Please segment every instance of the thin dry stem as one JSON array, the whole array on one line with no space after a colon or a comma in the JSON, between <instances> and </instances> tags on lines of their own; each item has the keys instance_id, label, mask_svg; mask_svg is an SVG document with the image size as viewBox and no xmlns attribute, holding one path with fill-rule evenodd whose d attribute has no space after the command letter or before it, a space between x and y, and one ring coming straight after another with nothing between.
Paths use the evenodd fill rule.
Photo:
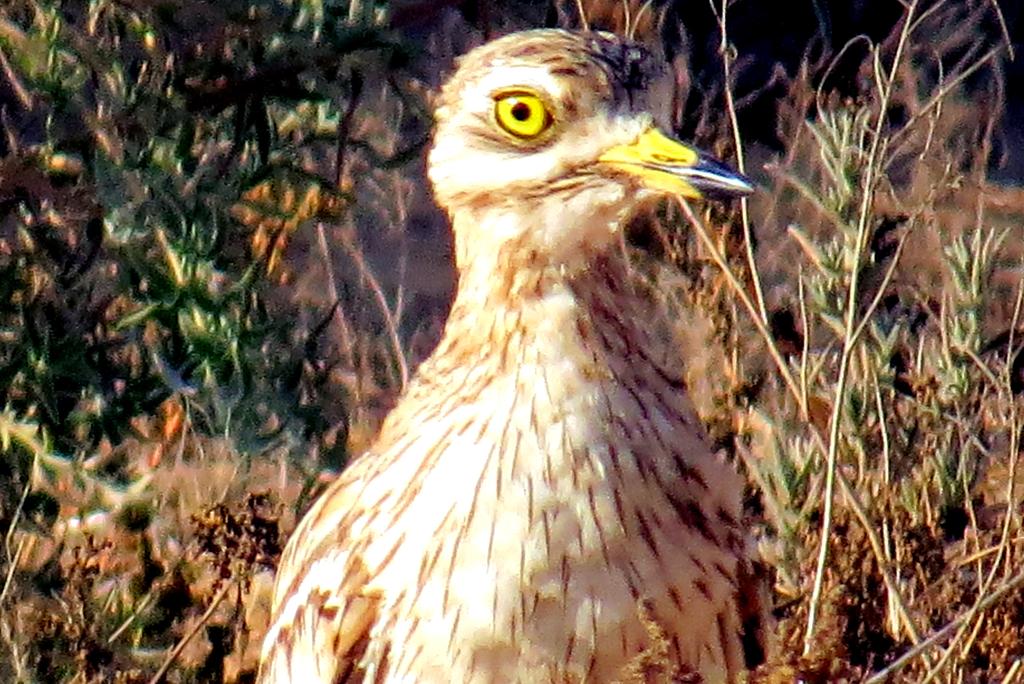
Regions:
<instances>
[{"instance_id":1,"label":"thin dry stem","mask_svg":"<svg viewBox=\"0 0 1024 684\"><path fill-rule=\"evenodd\" d=\"M209 620L217 608L231 590L238 585L238 581L233 579L224 583L212 600L208 608L192 627L178 642L165 659L158 670L149 681L149 684L160 684L174 663L188 644Z\"/></svg>"},{"instance_id":2,"label":"thin dry stem","mask_svg":"<svg viewBox=\"0 0 1024 684\"><path fill-rule=\"evenodd\" d=\"M731 289L740 300L764 341L778 371L783 378L791 394L798 403L802 416L807 417L807 406L803 401L803 396L786 362L766 325L766 321L762 318L756 305L746 292L744 287L730 267L724 255L715 243L707 229L684 199L679 198L678 203L687 219L695 229L698 236L725 277Z\"/></svg>"},{"instance_id":3,"label":"thin dry stem","mask_svg":"<svg viewBox=\"0 0 1024 684\"><path fill-rule=\"evenodd\" d=\"M720 13L716 12L716 17L719 26L721 39L719 51L723 61L724 95L734 144L738 171L745 173L744 149L736 112L736 107L732 90L733 77L732 70L734 56L728 40L727 23L727 13L729 0L722 0ZM768 320L761 279L753 251L754 247L748 200L742 197L740 201L741 223L743 231L745 252L749 274L754 290L758 313L763 321ZM713 13L715 10L713 0L709 0Z\"/></svg>"},{"instance_id":4,"label":"thin dry stem","mask_svg":"<svg viewBox=\"0 0 1024 684\"><path fill-rule=\"evenodd\" d=\"M804 654L809 653L813 646L813 638L823 585L830 540L833 515L833 506L842 408L845 401L850 363L856 342L854 334L859 328L857 321L857 303L860 293L860 278L861 264L869 233L869 217L881 160L882 135L897 70L909 38L909 29L917 7L917 0L913 0L907 9L890 70L888 81L880 92L878 115L866 161L857 228L857 243L852 266L846 306L845 331L831 416L828 448L826 454L826 480L819 550L804 637Z\"/></svg>"},{"instance_id":5,"label":"thin dry stem","mask_svg":"<svg viewBox=\"0 0 1024 684\"><path fill-rule=\"evenodd\" d=\"M1021 571L1001 585L990 594L977 602L970 610L957 616L941 628L920 642L886 667L880 670L867 679L865 684L882 684L912 661L926 653L934 646L942 642L955 630L963 624L974 620L977 614L995 605L1011 592L1024 585L1024 571Z\"/></svg>"}]
</instances>

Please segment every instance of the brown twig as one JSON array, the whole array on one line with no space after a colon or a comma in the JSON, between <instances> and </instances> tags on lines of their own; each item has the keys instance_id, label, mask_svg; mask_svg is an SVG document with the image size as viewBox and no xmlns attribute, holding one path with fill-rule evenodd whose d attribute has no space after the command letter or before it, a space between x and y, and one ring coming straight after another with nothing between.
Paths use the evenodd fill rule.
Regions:
<instances>
[{"instance_id":1,"label":"brown twig","mask_svg":"<svg viewBox=\"0 0 1024 684\"><path fill-rule=\"evenodd\" d=\"M179 641L168 655L154 676L149 680L149 684L161 684L170 668L180 655L183 650L210 618L214 612L230 591L239 583L233 579L224 583L213 599L210 605L197 622Z\"/></svg>"}]
</instances>

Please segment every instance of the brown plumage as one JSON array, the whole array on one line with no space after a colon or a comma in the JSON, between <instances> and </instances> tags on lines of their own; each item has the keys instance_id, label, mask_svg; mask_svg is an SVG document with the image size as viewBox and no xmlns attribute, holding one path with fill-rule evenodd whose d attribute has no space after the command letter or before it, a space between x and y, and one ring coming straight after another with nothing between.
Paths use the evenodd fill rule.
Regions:
<instances>
[{"instance_id":1,"label":"brown plumage","mask_svg":"<svg viewBox=\"0 0 1024 684\"><path fill-rule=\"evenodd\" d=\"M279 567L271 626L264 645L260 682L607 682L619 680L652 645L650 622L658 625L677 673L700 674L706 682L735 681L746 665L741 584L750 567L740 517L741 478L711 452L680 377L678 352L661 308L632 284L619 230L641 200L662 195L745 194L751 187L736 173L656 131L645 96L656 67L643 47L605 34L539 30L507 36L471 52L442 92L429 168L437 199L452 217L460 279L457 294L442 340L387 419L373 448L354 462L307 513L290 540Z\"/></svg>"}]
</instances>

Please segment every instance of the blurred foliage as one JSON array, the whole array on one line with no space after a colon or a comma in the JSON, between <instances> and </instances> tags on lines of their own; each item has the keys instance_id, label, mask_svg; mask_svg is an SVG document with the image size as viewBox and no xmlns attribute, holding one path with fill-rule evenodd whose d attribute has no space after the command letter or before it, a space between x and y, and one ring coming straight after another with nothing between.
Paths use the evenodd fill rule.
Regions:
<instances>
[{"instance_id":1,"label":"blurred foliage","mask_svg":"<svg viewBox=\"0 0 1024 684\"><path fill-rule=\"evenodd\" d=\"M302 163L310 149L337 136L337 104L355 86L364 62L396 69L406 55L383 29L348 23L346 10L316 2L185 2L166 4L103 2L13 2L0 13L0 36L7 104L3 109L4 147L0 167L0 403L44 427L59 452L83 455L105 440L117 445L126 435L133 417L150 414L171 395L184 396L205 432L229 434L248 444L269 412L297 419L306 433L323 430L314 412L300 410L303 346L292 355L267 342L287 335L289 322L269 318L264 300L283 240L302 221L337 215L347 201L334 182ZM301 196L302 211L295 211L293 196Z\"/></svg>"},{"instance_id":2,"label":"blurred foliage","mask_svg":"<svg viewBox=\"0 0 1024 684\"><path fill-rule=\"evenodd\" d=\"M15 609L3 621L3 680L108 681L114 672L126 682L143 675L107 642L132 624L133 646L166 645L171 624L200 609L182 576L202 577L201 565L168 555L189 524L159 540L160 514L183 496L154 485L152 467L177 444L178 453L206 454L209 438L229 439L233 462L272 450L294 455L313 474L320 458L344 460L345 439L323 437L346 426L322 411L330 360L319 341L325 327L298 325L298 311L279 311L290 299L279 265L289 238L308 224L342 217L352 201L331 161L347 146L367 146L346 131L346 108L362 88L364 73L399 74L411 52L381 24L371 3L353 19L347 4L306 1L151 2L14 0L0 6L0 474L0 522L5 538L3 609L35 605L33 597L58 596L46 625ZM117 599L91 600L119 565L105 558L120 553L131 559ZM112 546L72 532L80 526L107 522L133 542ZM13 572L39 555L42 565L19 586ZM302 319L320 321L333 315L329 307ZM408 159L417 147L401 151L395 162ZM41 635L23 643L19 631ZM139 451L125 459L122 444Z\"/></svg>"}]
</instances>

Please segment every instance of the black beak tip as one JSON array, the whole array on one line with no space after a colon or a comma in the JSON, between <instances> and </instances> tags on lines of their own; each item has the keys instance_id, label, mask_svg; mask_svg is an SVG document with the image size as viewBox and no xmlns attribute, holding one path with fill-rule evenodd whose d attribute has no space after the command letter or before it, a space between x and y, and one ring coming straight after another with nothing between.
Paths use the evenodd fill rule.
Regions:
<instances>
[{"instance_id":1,"label":"black beak tip","mask_svg":"<svg viewBox=\"0 0 1024 684\"><path fill-rule=\"evenodd\" d=\"M692 176L689 180L694 187L707 197L721 200L749 196L755 191L756 187L748 177L732 169L725 164L709 156L701 155L697 165L691 170Z\"/></svg>"}]
</instances>

